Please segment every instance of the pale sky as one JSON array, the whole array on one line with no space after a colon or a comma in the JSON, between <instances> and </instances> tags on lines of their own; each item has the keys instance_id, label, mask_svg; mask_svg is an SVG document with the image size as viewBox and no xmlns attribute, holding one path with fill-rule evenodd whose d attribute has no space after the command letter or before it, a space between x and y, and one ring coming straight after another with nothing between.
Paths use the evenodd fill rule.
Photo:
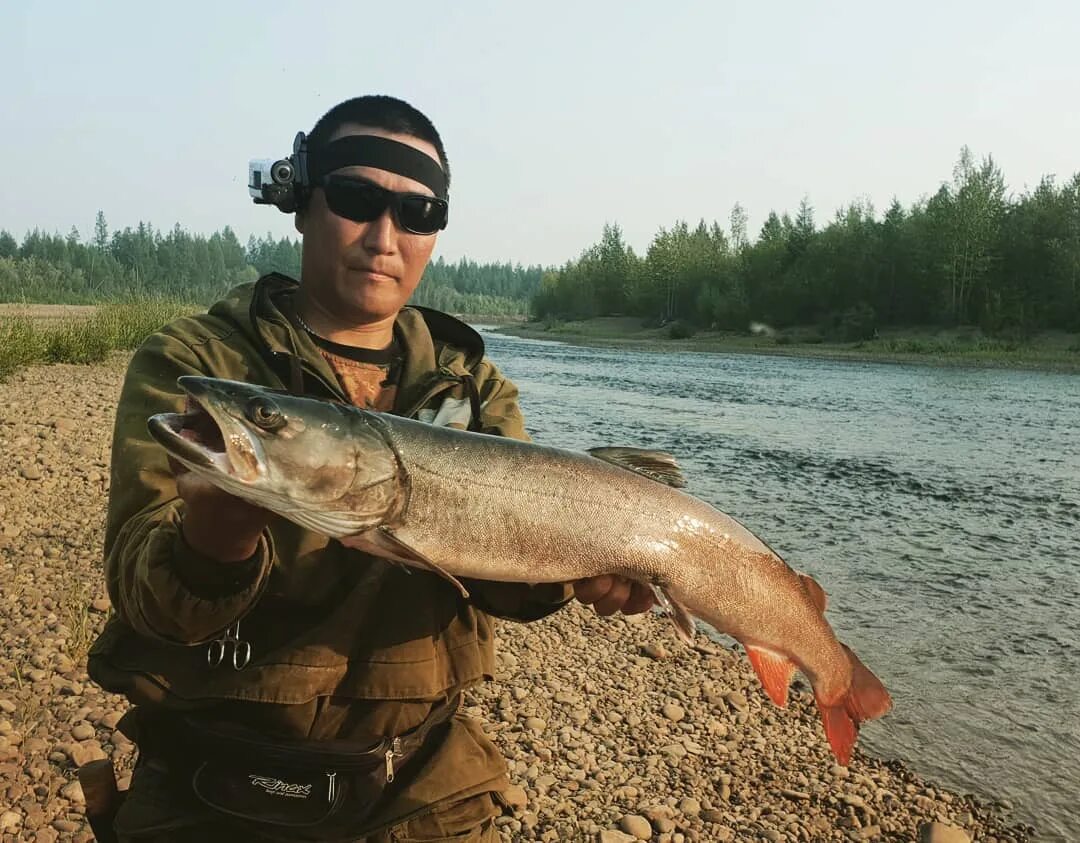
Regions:
<instances>
[{"instance_id":1,"label":"pale sky","mask_svg":"<svg viewBox=\"0 0 1080 843\"><path fill-rule=\"evenodd\" d=\"M821 223L854 198L867 197L882 211L895 194L906 206L948 179L961 146L996 157L1014 193L1035 185L1044 173L1064 180L1080 169L1080 4L1073 2L773 2L769 3L675 2L387 2L81 2L9 0L0 6L0 158L8 169L0 183L0 227L20 237L30 228L89 234L98 208L114 229L140 221L207 234L229 224L239 233L293 234L290 216L249 202L246 187L247 159L287 155L297 130L307 131L328 107L359 93L387 93L404 98L429 115L443 136L453 169L450 226L440 237L436 255L559 264L598 239L604 222L619 222L632 246L642 253L656 230L681 218L727 221L732 203L743 203L754 235L770 209L793 211L808 196Z\"/></svg>"}]
</instances>

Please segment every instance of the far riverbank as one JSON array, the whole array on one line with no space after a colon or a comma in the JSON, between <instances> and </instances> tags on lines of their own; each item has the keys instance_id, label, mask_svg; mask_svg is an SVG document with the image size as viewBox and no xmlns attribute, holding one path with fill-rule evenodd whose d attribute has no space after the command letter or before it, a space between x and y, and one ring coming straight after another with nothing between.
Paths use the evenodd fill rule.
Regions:
<instances>
[{"instance_id":1,"label":"far riverbank","mask_svg":"<svg viewBox=\"0 0 1080 843\"><path fill-rule=\"evenodd\" d=\"M548 323L532 322L492 326L501 332L524 338L558 341L576 345L670 352L747 353L868 362L907 363L1047 370L1080 373L1080 335L1060 332L1042 334L1021 341L987 337L975 329L953 329L917 328L883 332L875 339L856 342L826 341L810 329L796 329L756 335L717 331L702 331L683 339L672 339L670 327L644 327L640 319L625 317L599 317L586 320Z\"/></svg>"}]
</instances>

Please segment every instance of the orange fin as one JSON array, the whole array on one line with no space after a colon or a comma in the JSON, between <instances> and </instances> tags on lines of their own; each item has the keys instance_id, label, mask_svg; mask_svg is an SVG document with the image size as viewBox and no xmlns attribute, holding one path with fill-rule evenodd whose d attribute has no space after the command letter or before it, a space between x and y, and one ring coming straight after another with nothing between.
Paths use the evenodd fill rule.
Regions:
<instances>
[{"instance_id":1,"label":"orange fin","mask_svg":"<svg viewBox=\"0 0 1080 843\"><path fill-rule=\"evenodd\" d=\"M826 593L822 587L817 581L807 574L800 572L796 572L800 579L811 600L821 613L825 612L827 599Z\"/></svg>"},{"instance_id":2,"label":"orange fin","mask_svg":"<svg viewBox=\"0 0 1080 843\"><path fill-rule=\"evenodd\" d=\"M892 707L891 697L879 679L870 671L846 645L842 645L852 666L852 681L850 689L844 699L844 704L848 713L856 722L860 722L877 718L887 713Z\"/></svg>"},{"instance_id":3,"label":"orange fin","mask_svg":"<svg viewBox=\"0 0 1080 843\"><path fill-rule=\"evenodd\" d=\"M786 707L788 690L796 665L788 658L769 650L751 646L744 645L749 659L764 689L775 704L781 708Z\"/></svg>"},{"instance_id":4,"label":"orange fin","mask_svg":"<svg viewBox=\"0 0 1080 843\"><path fill-rule=\"evenodd\" d=\"M839 763L843 766L848 766L850 759L851 752L855 744L858 732L858 723L850 717L844 705L825 706L818 698L818 705L821 712L825 733L831 748Z\"/></svg>"},{"instance_id":5,"label":"orange fin","mask_svg":"<svg viewBox=\"0 0 1080 843\"><path fill-rule=\"evenodd\" d=\"M851 684L845 694L834 705L825 705L819 697L817 701L828 741L840 764L847 766L858 732L860 722L881 717L892 708L891 697L881 682L858 658L846 645L841 645L848 656L852 670Z\"/></svg>"}]
</instances>

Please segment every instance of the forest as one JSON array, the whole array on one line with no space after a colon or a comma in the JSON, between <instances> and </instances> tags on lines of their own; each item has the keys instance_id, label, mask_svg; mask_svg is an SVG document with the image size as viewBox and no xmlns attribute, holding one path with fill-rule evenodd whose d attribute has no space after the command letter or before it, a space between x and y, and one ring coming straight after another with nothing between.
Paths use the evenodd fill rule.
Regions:
<instances>
[{"instance_id":1,"label":"forest","mask_svg":"<svg viewBox=\"0 0 1080 843\"><path fill-rule=\"evenodd\" d=\"M803 199L795 215L770 213L755 238L748 233L748 211L736 203L724 224L680 221L659 230L641 256L627 245L617 222L604 225L600 240L560 267L523 266L517 263L433 260L412 302L467 316L532 317L546 322L618 315L640 317L644 324L745 332L756 322L779 328L806 324L833 338L854 341L874 337L879 327L974 325L989 334L1024 335L1047 329L1080 331L1080 172L1060 185L1052 175L1017 196L1007 192L1003 173L991 156L977 161L966 146L960 153L950 181L905 209L896 199L881 214L866 200L853 201L820 226L809 199ZM79 304L157 298L207 305L227 290L272 270L299 276L301 244L295 239L253 236L243 245L229 226L206 237L176 227L166 233L147 223L111 232L100 210L92 234L85 240L74 227L66 236L31 230L20 243L8 231L0 231L0 301Z\"/></svg>"},{"instance_id":2,"label":"forest","mask_svg":"<svg viewBox=\"0 0 1080 843\"><path fill-rule=\"evenodd\" d=\"M187 232L178 225L166 233L147 223L110 232L104 213L99 210L92 235L85 241L75 227L65 236L32 230L19 243L10 232L0 230L0 301L44 303L87 304L148 299L164 299L207 306L237 284L253 281L266 272L276 271L299 278L302 245L295 239L252 236L244 246L228 225L207 237ZM543 270L540 266L529 267L508 263L480 263L464 258L452 263L440 257L430 263L412 302L459 314L490 316L525 316L531 296L538 290Z\"/></svg>"},{"instance_id":3,"label":"forest","mask_svg":"<svg viewBox=\"0 0 1080 843\"><path fill-rule=\"evenodd\" d=\"M968 148L962 149L951 180L907 209L895 199L880 216L867 201L855 201L837 211L833 219L819 227L809 200L802 201L795 215L770 213L755 240L748 236L746 210L736 203L725 225L681 222L659 230L642 256L626 245L619 225L605 224L601 239L563 267L545 273L531 310L536 319L551 321L618 315L641 317L648 324L744 331L755 321L777 328L799 325L818 326L826 336L853 341L873 337L880 326L974 325L991 334L1010 333L1018 336L1045 329L1080 331L1080 173L1061 185L1047 175L1035 188L1015 197L1007 195L1003 173L990 156L977 162Z\"/></svg>"}]
</instances>

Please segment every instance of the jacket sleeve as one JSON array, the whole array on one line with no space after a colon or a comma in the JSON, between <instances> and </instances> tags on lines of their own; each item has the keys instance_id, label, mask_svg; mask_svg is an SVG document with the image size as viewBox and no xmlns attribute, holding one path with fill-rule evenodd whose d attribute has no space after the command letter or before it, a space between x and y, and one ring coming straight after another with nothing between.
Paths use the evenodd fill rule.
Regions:
<instances>
[{"instance_id":1,"label":"jacket sleeve","mask_svg":"<svg viewBox=\"0 0 1080 843\"><path fill-rule=\"evenodd\" d=\"M502 583L483 580L468 579L463 582L469 590L474 605L491 615L509 620L526 622L540 619L553 613L568 603L573 596L572 586L568 583L547 583L532 585L525 583ZM485 358L474 375L478 386L482 416L481 427L483 432L529 441L518 399L518 390L515 384L501 374L496 366Z\"/></svg>"},{"instance_id":2,"label":"jacket sleeve","mask_svg":"<svg viewBox=\"0 0 1080 843\"><path fill-rule=\"evenodd\" d=\"M105 573L110 599L119 617L139 634L177 644L194 644L209 640L246 613L267 583L274 556L269 530L265 533L254 555L249 560L229 564L203 557L185 544L180 527L183 509L165 451L148 433L147 418L154 413L183 411L185 400L176 380L183 374L209 374L205 359L194 347L163 331L151 336L133 356L126 373L115 420L105 543Z\"/></svg>"}]
</instances>

